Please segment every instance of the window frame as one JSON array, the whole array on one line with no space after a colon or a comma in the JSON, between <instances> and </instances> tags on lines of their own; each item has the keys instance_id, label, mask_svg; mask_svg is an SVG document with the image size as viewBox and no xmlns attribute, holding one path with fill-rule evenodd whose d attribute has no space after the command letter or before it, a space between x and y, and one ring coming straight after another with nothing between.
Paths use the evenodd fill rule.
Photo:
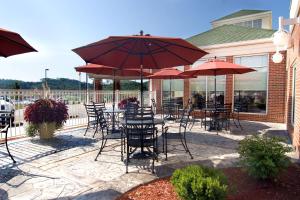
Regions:
<instances>
[{"instance_id":1,"label":"window frame","mask_svg":"<svg viewBox=\"0 0 300 200\"><path fill-rule=\"evenodd\" d=\"M266 102L266 109L265 113L246 112L239 112L242 114L259 115L264 116L268 115L269 105L269 75L270 61L269 57L270 57L269 53L265 53L261 54L250 54L235 56L233 56L233 63L235 63L235 59L237 58L246 57L263 56L266 56L267 58L268 63L267 68L267 79ZM233 73L233 77L232 96L232 104L234 108L234 104L235 86L235 76Z\"/></svg>"},{"instance_id":2,"label":"window frame","mask_svg":"<svg viewBox=\"0 0 300 200\"><path fill-rule=\"evenodd\" d=\"M205 100L207 103L208 97L208 77L215 77L213 76L203 76L201 77L205 77ZM224 101L225 103L226 95L227 90L226 92L227 80L227 75L222 75L225 76L225 80L224 97ZM209 57L211 58L202 59L202 58L196 61L195 63L199 61L203 61L206 62L210 60L216 58L214 57ZM191 97L192 92L191 89L191 80L189 80L189 96ZM221 60L222 60L226 62L227 60L227 58L223 56L224 57L219 57L216 59ZM194 79L198 79L198 75L197 78Z\"/></svg>"}]
</instances>

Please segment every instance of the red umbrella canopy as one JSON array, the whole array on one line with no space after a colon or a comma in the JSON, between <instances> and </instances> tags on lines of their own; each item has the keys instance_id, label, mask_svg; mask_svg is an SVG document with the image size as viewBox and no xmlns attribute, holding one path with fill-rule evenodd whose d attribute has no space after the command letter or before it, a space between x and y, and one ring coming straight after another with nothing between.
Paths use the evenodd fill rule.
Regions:
<instances>
[{"instance_id":1,"label":"red umbrella canopy","mask_svg":"<svg viewBox=\"0 0 300 200\"><path fill-rule=\"evenodd\" d=\"M140 68L141 66L146 69L159 69L183 65L189 65L208 53L182 39L178 38L159 37L155 36L145 35L141 32L141 35L127 36L112 36L94 43L89 44L85 46L74 49L72 50L76 53L87 63L101 64L102 65L116 67L121 69L128 68Z\"/></svg>"},{"instance_id":2,"label":"red umbrella canopy","mask_svg":"<svg viewBox=\"0 0 300 200\"><path fill-rule=\"evenodd\" d=\"M87 65L76 67L75 68L76 71L79 72L91 73L93 74L104 75L113 76L114 72L115 74L115 76L122 77L139 77L141 74L140 70L134 69L119 70L119 69L112 67L101 65L91 64L87 64ZM151 73L142 71L143 75L143 76L147 76L151 75Z\"/></svg>"},{"instance_id":3,"label":"red umbrella canopy","mask_svg":"<svg viewBox=\"0 0 300 200\"><path fill-rule=\"evenodd\" d=\"M32 47L17 33L3 29L0 28L0 57L8 57L14 55L21 54L29 52L36 52L36 50Z\"/></svg>"},{"instance_id":4,"label":"red umbrella canopy","mask_svg":"<svg viewBox=\"0 0 300 200\"><path fill-rule=\"evenodd\" d=\"M167 69L163 69L153 74L154 75L147 76L147 78L152 79L180 79L195 78L194 76L186 75L181 75L182 73L183 72L179 70L174 68L165 68Z\"/></svg>"},{"instance_id":5,"label":"red umbrella canopy","mask_svg":"<svg viewBox=\"0 0 300 200\"><path fill-rule=\"evenodd\" d=\"M247 67L246 67L232 63L227 62L222 60L210 60L212 61L205 62L205 63L200 65L195 68L190 69L182 73L182 75L186 75L199 76L203 75L212 76L222 75L233 74L241 74L250 72L255 71L254 69Z\"/></svg>"}]
</instances>

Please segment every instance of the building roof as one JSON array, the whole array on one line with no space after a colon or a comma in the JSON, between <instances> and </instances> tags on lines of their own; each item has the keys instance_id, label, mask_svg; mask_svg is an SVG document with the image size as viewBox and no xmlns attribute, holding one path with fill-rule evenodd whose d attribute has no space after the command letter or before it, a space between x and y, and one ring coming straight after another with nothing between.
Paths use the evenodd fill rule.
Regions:
<instances>
[{"instance_id":1,"label":"building roof","mask_svg":"<svg viewBox=\"0 0 300 200\"><path fill-rule=\"evenodd\" d=\"M275 31L276 30L263 29L246 27L235 25L231 25L227 24L229 25L224 25L220 26L199 34L186 39L188 41L197 46L206 46L211 45L228 43L244 41L251 40L267 38L271 37Z\"/></svg>"},{"instance_id":2,"label":"building roof","mask_svg":"<svg viewBox=\"0 0 300 200\"><path fill-rule=\"evenodd\" d=\"M242 10L235 12L231 14L225 16L213 21L214 22L218 21L225 20L233 18L237 18L238 17L250 15L255 14L266 12L271 11L269 10Z\"/></svg>"}]
</instances>

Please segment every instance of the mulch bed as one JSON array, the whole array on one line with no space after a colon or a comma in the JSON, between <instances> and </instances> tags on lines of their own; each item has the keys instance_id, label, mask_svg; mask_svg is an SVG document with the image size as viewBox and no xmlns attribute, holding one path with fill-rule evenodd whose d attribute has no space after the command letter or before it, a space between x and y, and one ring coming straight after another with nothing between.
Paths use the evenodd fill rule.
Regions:
<instances>
[{"instance_id":1,"label":"mulch bed","mask_svg":"<svg viewBox=\"0 0 300 200\"><path fill-rule=\"evenodd\" d=\"M253 178L248 176L246 172L240 168L230 168L222 169L228 179L229 191L227 199L230 200L266 200L270 199L275 200L281 200L300 199L300 165L294 164L284 171L280 175L275 181L258 181ZM158 179L148 183L138 186L127 192L117 199L120 200L180 200L180 199L175 192L169 178Z\"/></svg>"}]
</instances>

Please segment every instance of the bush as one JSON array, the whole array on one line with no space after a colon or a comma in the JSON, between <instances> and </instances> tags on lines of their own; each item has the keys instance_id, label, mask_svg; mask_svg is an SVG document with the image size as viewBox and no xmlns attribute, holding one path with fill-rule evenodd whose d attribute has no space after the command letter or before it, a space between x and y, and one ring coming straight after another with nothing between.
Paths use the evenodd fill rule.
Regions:
<instances>
[{"instance_id":1,"label":"bush","mask_svg":"<svg viewBox=\"0 0 300 200\"><path fill-rule=\"evenodd\" d=\"M33 136L37 135L37 126L33 124L28 124L26 127L26 132L29 137L35 137Z\"/></svg>"},{"instance_id":2,"label":"bush","mask_svg":"<svg viewBox=\"0 0 300 200\"><path fill-rule=\"evenodd\" d=\"M246 168L249 174L250 175L262 180L267 179L275 178L282 170L289 166L290 162L289 158L284 154L293 150L289 147L283 144L283 139L276 137L266 137L252 136L241 141L239 146L238 153L239 151L241 161L240 162L242 166Z\"/></svg>"},{"instance_id":3,"label":"bush","mask_svg":"<svg viewBox=\"0 0 300 200\"><path fill-rule=\"evenodd\" d=\"M171 178L171 182L175 188L175 190L180 197L185 200L216 200L225 199L227 191L227 182L226 178L222 172L218 170L195 165L192 165L185 168L176 170L173 174Z\"/></svg>"}]
</instances>

